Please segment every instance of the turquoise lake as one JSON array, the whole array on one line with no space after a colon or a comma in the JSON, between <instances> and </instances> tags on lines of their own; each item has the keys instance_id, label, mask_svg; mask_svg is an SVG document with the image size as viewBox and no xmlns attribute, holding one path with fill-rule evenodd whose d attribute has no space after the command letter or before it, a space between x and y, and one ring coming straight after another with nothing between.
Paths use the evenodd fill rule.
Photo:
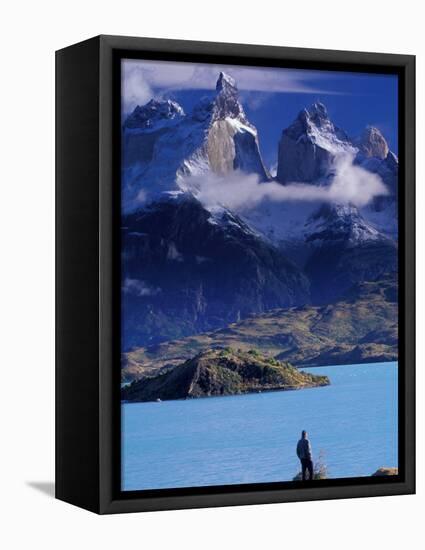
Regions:
<instances>
[{"instance_id":1,"label":"turquoise lake","mask_svg":"<svg viewBox=\"0 0 425 550\"><path fill-rule=\"evenodd\" d=\"M381 466L397 466L398 431L397 426L397 362L321 367L303 370L313 373L329 375L331 386L293 391L281 391L233 396L145 403L122 403L122 490L136 490L284 481L292 480L300 469L295 449L301 430L307 429L312 446L314 461L321 454L330 478L369 476Z\"/></svg>"}]
</instances>

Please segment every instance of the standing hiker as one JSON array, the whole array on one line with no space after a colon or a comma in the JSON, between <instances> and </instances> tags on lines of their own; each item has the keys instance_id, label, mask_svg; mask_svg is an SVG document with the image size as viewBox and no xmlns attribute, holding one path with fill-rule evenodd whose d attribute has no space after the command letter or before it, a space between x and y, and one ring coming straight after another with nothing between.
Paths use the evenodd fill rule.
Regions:
<instances>
[{"instance_id":1,"label":"standing hiker","mask_svg":"<svg viewBox=\"0 0 425 550\"><path fill-rule=\"evenodd\" d=\"M302 481L306 480L306 472L308 469L309 475L309 480L313 480L313 472L312 451L310 443L307 436L308 436L307 431L303 430L301 435L301 439L298 441L296 449L297 455L301 462L302 474Z\"/></svg>"}]
</instances>

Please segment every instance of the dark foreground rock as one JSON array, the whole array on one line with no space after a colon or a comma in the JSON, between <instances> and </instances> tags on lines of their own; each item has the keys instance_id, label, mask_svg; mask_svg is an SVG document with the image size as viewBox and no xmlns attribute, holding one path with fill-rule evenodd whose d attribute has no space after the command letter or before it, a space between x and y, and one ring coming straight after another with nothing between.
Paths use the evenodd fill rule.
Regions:
<instances>
[{"instance_id":1,"label":"dark foreground rock","mask_svg":"<svg viewBox=\"0 0 425 550\"><path fill-rule=\"evenodd\" d=\"M228 349L213 349L201 353L170 370L155 377L141 379L122 389L122 399L126 401L145 401L166 400L228 395L277 390L292 390L326 385L330 383L328 377L315 375L300 371L290 364L279 361L271 357L267 357L254 350L245 352Z\"/></svg>"},{"instance_id":2,"label":"dark foreground rock","mask_svg":"<svg viewBox=\"0 0 425 550\"><path fill-rule=\"evenodd\" d=\"M384 476L391 476L398 475L398 468L394 467L380 467L376 472L371 475L374 476L380 477Z\"/></svg>"}]
</instances>

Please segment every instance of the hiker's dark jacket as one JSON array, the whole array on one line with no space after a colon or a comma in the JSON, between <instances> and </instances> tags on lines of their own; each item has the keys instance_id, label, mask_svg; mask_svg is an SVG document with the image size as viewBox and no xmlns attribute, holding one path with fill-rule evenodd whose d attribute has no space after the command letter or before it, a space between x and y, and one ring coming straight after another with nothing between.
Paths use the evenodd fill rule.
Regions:
<instances>
[{"instance_id":1,"label":"hiker's dark jacket","mask_svg":"<svg viewBox=\"0 0 425 550\"><path fill-rule=\"evenodd\" d=\"M312 452L310 443L308 439L300 439L298 442L296 450L298 458L301 460L305 459L310 460L312 459Z\"/></svg>"}]
</instances>

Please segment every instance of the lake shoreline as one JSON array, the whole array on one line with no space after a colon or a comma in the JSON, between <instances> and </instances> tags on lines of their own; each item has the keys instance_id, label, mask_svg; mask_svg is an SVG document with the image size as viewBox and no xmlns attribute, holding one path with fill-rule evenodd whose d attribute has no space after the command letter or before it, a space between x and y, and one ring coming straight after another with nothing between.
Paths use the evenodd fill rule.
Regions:
<instances>
[{"instance_id":1,"label":"lake shoreline","mask_svg":"<svg viewBox=\"0 0 425 550\"><path fill-rule=\"evenodd\" d=\"M237 395L267 391L290 390L329 385L329 377L314 374L298 369L288 362L284 362L265 355L254 349L246 352L229 348L219 348L205 351L198 354L170 370L153 377L145 377L121 389L122 399L128 401L147 402L216 396Z\"/></svg>"},{"instance_id":2,"label":"lake shoreline","mask_svg":"<svg viewBox=\"0 0 425 550\"><path fill-rule=\"evenodd\" d=\"M184 397L176 399L169 399L159 400L160 403L178 401L178 402L187 401L219 398L236 397L241 397L249 395L283 392L301 391L305 389L318 389L326 387L332 383L330 381L328 384L318 385L308 385L301 387L288 387L284 388L278 387L258 390L246 391L238 393L232 393L220 395L212 395L196 396ZM121 404L130 404L151 403L158 402L157 400L145 401L131 401L121 400Z\"/></svg>"},{"instance_id":3,"label":"lake shoreline","mask_svg":"<svg viewBox=\"0 0 425 550\"><path fill-rule=\"evenodd\" d=\"M331 367L360 367L364 365L372 366L373 365L377 365L387 364L391 365L398 362L398 358L390 361L386 360L369 362L370 361L363 361L356 363L329 363L325 365L304 365L296 368L300 369L298 370L316 369Z\"/></svg>"},{"instance_id":4,"label":"lake shoreline","mask_svg":"<svg viewBox=\"0 0 425 550\"><path fill-rule=\"evenodd\" d=\"M171 400L160 403L150 402L122 403L122 469L123 490L134 490L256 483L291 481L300 469L294 448L303 428L309 432L313 450L313 461L318 461L322 451L329 479L368 477L382 467L398 467L397 397L398 366L396 362L356 365L343 369L332 366L320 368L321 373L329 377L331 385L322 387L322 392L285 390L221 396L227 399L208 399L196 398Z\"/></svg>"}]
</instances>

